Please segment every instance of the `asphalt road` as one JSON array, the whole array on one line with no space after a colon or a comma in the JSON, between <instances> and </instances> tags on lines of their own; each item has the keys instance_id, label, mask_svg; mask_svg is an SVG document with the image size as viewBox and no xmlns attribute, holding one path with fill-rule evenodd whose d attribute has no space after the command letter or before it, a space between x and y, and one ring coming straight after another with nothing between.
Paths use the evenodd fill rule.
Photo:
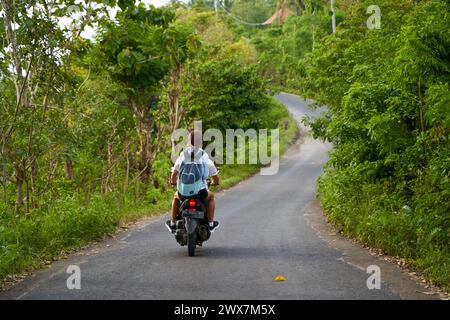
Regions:
<instances>
[{"instance_id":1,"label":"asphalt road","mask_svg":"<svg viewBox=\"0 0 450 320\"><path fill-rule=\"evenodd\" d=\"M113 239L100 243L97 247L54 263L49 269L41 270L5 293L1 294L0 298L29 299L285 299L397 299L401 297L384 282L380 290L369 290L365 282L369 276L364 267L352 265L342 259L345 253L329 245L307 222L303 211L315 198L315 183L327 158L327 150L331 147L321 142L305 137L303 143L294 145L281 159L279 174L271 176L257 175L218 195L216 217L220 222L220 227L203 247L197 249L195 257L188 257L186 247L180 247L164 226L166 215L145 222ZM288 94L281 94L276 97L285 104L297 119L304 114L312 114L306 107L308 102ZM81 272L81 290L68 290L66 286L67 275L66 270L69 264L79 265ZM273 279L280 274L287 280L278 282Z\"/></svg>"}]
</instances>

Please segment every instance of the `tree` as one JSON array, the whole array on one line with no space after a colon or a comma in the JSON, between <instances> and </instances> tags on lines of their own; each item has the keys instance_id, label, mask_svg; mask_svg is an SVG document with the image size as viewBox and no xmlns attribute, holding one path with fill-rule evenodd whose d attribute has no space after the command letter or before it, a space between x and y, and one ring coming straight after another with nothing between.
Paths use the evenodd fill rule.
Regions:
<instances>
[{"instance_id":1,"label":"tree","mask_svg":"<svg viewBox=\"0 0 450 320\"><path fill-rule=\"evenodd\" d=\"M139 166L141 180L145 182L150 178L152 161L155 159L156 151L160 150L164 130L162 122L157 121L158 115L162 114L163 105L158 103L161 90L161 82L166 76L170 70L170 56L168 55L167 44L172 38L168 27L174 18L174 12L167 8L156 8L151 6L147 9L142 3L137 6L129 6L119 13L117 19L118 23L108 22L103 26L103 30L99 37L99 42L95 51L95 59L98 69L106 68L112 79L122 86L126 93L127 99L126 103L127 107L132 113L136 122L136 129L138 133L140 144L139 153L140 157Z\"/></svg>"},{"instance_id":2,"label":"tree","mask_svg":"<svg viewBox=\"0 0 450 320\"><path fill-rule=\"evenodd\" d=\"M65 58L70 54L77 37L66 37L67 30L59 26L58 19L65 15L71 1L53 2L0 0L0 11L3 12L1 34L2 41L5 45L1 47L2 65L2 75L0 79L7 93L3 101L5 113L2 117L1 132L1 144L0 153L3 161L2 168L4 200L8 201L6 182L13 176L16 189L15 210L17 214L25 203L26 212L37 205L32 195L38 192L36 189L39 169L39 160L45 147L46 134L52 133L47 126L50 122L48 110L52 102L58 101L64 94L65 81L61 76L61 66ZM79 31L90 23L88 18L81 25ZM88 8L88 2L78 6Z\"/></svg>"},{"instance_id":3,"label":"tree","mask_svg":"<svg viewBox=\"0 0 450 320\"><path fill-rule=\"evenodd\" d=\"M165 40L166 48L170 55L171 69L169 77L168 92L167 101L168 99L170 128L173 131L178 128L184 115L187 110L187 106L185 105L180 106L181 83L180 82L183 70L183 66L188 60L193 58L200 45L200 41L193 32L193 28L183 23L175 23L168 29ZM172 148L175 142L172 140Z\"/></svg>"}]
</instances>

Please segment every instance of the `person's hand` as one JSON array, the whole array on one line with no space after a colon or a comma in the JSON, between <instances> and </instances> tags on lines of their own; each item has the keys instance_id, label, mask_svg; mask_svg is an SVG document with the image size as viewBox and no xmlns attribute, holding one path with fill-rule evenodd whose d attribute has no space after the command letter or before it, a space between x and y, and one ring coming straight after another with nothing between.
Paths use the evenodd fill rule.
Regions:
<instances>
[{"instance_id":1,"label":"person's hand","mask_svg":"<svg viewBox=\"0 0 450 320\"><path fill-rule=\"evenodd\" d=\"M210 180L210 185L213 186L218 186L220 182L219 177L216 175L215 175L211 177Z\"/></svg>"}]
</instances>

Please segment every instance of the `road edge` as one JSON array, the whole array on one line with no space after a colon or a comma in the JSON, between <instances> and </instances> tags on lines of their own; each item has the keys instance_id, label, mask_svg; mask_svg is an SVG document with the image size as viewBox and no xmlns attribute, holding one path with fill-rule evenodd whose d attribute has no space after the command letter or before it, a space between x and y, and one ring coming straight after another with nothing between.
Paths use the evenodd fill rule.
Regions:
<instances>
[{"instance_id":1,"label":"road edge","mask_svg":"<svg viewBox=\"0 0 450 320\"><path fill-rule=\"evenodd\" d=\"M318 200L316 199L305 207L303 214L307 223L327 245L343 254L343 261L366 272L368 266L373 265L379 266L381 271L381 280L384 285L388 286L391 290L399 295L402 299L411 300L448 300L448 296L439 288L428 283L414 272L409 270L402 264L400 260L393 257L382 254L379 250L365 246L354 239L343 236L328 220Z\"/></svg>"}]
</instances>

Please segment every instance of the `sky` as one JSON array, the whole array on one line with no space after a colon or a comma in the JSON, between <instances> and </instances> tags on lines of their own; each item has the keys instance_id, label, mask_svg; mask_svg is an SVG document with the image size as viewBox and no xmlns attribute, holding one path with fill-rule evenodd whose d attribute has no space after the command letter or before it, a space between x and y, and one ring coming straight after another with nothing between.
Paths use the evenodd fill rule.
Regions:
<instances>
[{"instance_id":1,"label":"sky","mask_svg":"<svg viewBox=\"0 0 450 320\"><path fill-rule=\"evenodd\" d=\"M152 4L156 7L158 7L168 3L170 1L168 0L142 0L144 1L140 1L147 4Z\"/></svg>"},{"instance_id":2,"label":"sky","mask_svg":"<svg viewBox=\"0 0 450 320\"><path fill-rule=\"evenodd\" d=\"M142 0L138 1L141 2L145 4L151 4L155 6L155 7L159 7L164 5L170 2L170 0ZM84 31L81 34L82 37L90 39L93 39L95 33L95 29L91 27L86 27ZM61 25L66 25L71 24L73 20L70 18L63 18L59 21ZM110 17L113 18L115 17L117 10L118 9L112 9L110 12ZM77 12L73 12L72 17L77 17ZM187 0L180 0L183 2L187 2Z\"/></svg>"}]
</instances>

